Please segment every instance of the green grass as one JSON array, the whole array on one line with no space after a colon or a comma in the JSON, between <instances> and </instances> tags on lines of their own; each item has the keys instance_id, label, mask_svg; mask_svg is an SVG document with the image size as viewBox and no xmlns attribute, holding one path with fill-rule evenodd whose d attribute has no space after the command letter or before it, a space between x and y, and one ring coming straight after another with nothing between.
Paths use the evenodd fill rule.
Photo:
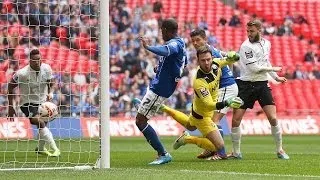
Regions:
<instances>
[{"instance_id":1,"label":"green grass","mask_svg":"<svg viewBox=\"0 0 320 180\"><path fill-rule=\"evenodd\" d=\"M242 145L243 160L209 161L199 160L195 157L201 150L193 145L189 145L182 147L178 150L173 150L171 146L176 137L163 137L161 138L168 150L173 156L173 162L165 165L157 166L151 166L147 164L154 159L156 154L150 146L145 142L144 138L111 138L111 169L103 170L87 170L83 171L65 170L43 171L18 171L0 172L0 179L37 179L113 179L199 179L284 179L320 179L320 155L319 136L284 136L285 148L290 156L290 160L280 160L275 157L273 140L271 136L245 136ZM15 166L34 167L34 162L38 162L36 167L57 166L55 167L79 164L94 164L99 151L99 145L97 141L81 140L74 140L70 141L64 140L60 140L59 145L64 154L59 158L47 158L39 156L32 152L36 144L36 141L12 141L8 142L0 141L0 162L6 162L6 164L0 164L1 168L13 166L13 162L15 162ZM231 146L229 137L226 137L227 149L230 150ZM17 148L19 151L12 151ZM4 152L6 148L8 152ZM23 163L26 161L30 163Z\"/></svg>"}]
</instances>

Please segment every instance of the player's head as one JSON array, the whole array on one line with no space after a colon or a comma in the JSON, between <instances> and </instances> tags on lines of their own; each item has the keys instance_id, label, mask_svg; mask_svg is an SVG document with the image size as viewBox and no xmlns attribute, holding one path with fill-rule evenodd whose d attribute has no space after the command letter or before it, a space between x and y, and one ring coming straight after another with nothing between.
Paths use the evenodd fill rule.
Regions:
<instances>
[{"instance_id":1,"label":"player's head","mask_svg":"<svg viewBox=\"0 0 320 180\"><path fill-rule=\"evenodd\" d=\"M164 41L168 41L176 36L177 36L178 26L178 25L175 19L171 18L167 19L165 19L162 23L161 27L162 35Z\"/></svg>"},{"instance_id":2,"label":"player's head","mask_svg":"<svg viewBox=\"0 0 320 180\"><path fill-rule=\"evenodd\" d=\"M212 53L211 48L207 45L206 45L199 47L197 50L197 55L198 63L200 67L204 72L209 73L211 71L212 67Z\"/></svg>"},{"instance_id":3,"label":"player's head","mask_svg":"<svg viewBox=\"0 0 320 180\"><path fill-rule=\"evenodd\" d=\"M29 54L29 62L30 66L33 70L38 71L40 70L41 62L41 58L40 51L37 49L32 49Z\"/></svg>"},{"instance_id":4,"label":"player's head","mask_svg":"<svg viewBox=\"0 0 320 180\"><path fill-rule=\"evenodd\" d=\"M249 41L253 43L254 42L256 42L260 41L261 35L262 24L260 20L256 19L252 19L254 20L250 20L247 24L247 35L249 39Z\"/></svg>"},{"instance_id":5,"label":"player's head","mask_svg":"<svg viewBox=\"0 0 320 180\"><path fill-rule=\"evenodd\" d=\"M207 44L207 39L205 31L202 29L198 28L194 30L190 33L190 35L192 42L193 45L197 50L200 46L201 47Z\"/></svg>"}]
</instances>

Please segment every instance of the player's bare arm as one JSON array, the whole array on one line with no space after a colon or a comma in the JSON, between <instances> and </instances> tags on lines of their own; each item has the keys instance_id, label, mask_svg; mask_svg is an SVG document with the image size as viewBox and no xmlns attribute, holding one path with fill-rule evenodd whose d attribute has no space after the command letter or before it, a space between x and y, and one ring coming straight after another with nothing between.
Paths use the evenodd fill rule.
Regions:
<instances>
[{"instance_id":1,"label":"player's bare arm","mask_svg":"<svg viewBox=\"0 0 320 180\"><path fill-rule=\"evenodd\" d=\"M18 85L14 80L13 78L8 85L8 90L7 94L8 100L8 118L10 121L14 121L14 118L13 118L16 114L14 106L13 107L14 92L13 92L14 90Z\"/></svg>"},{"instance_id":2,"label":"player's bare arm","mask_svg":"<svg viewBox=\"0 0 320 180\"><path fill-rule=\"evenodd\" d=\"M53 91L51 87L55 84L54 83L53 79L51 79L47 81L48 90L47 101L52 101L53 97Z\"/></svg>"}]
</instances>

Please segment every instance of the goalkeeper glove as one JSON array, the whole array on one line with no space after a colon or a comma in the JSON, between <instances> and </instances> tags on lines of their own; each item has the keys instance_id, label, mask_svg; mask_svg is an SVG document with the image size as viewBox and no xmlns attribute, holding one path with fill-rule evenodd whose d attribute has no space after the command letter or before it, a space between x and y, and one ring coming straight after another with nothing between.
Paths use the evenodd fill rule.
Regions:
<instances>
[{"instance_id":1,"label":"goalkeeper glove","mask_svg":"<svg viewBox=\"0 0 320 180\"><path fill-rule=\"evenodd\" d=\"M240 58L239 54L234 51L230 51L228 52L226 58L227 56L226 60L229 61L238 61Z\"/></svg>"},{"instance_id":2,"label":"goalkeeper glove","mask_svg":"<svg viewBox=\"0 0 320 180\"><path fill-rule=\"evenodd\" d=\"M232 97L234 98L230 98L225 101L225 102L228 107L235 108L240 108L243 104L244 103L242 99L238 97Z\"/></svg>"}]
</instances>

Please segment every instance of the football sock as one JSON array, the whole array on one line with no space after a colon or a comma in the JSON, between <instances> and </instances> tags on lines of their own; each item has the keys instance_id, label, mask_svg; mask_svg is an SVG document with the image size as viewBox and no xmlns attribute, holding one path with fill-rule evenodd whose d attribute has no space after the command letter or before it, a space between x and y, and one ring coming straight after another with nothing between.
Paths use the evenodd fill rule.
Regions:
<instances>
[{"instance_id":1,"label":"football sock","mask_svg":"<svg viewBox=\"0 0 320 180\"><path fill-rule=\"evenodd\" d=\"M43 151L44 149L45 143L45 139L44 139L42 131L39 129L39 132L38 137L39 135L38 149L39 151Z\"/></svg>"},{"instance_id":2,"label":"football sock","mask_svg":"<svg viewBox=\"0 0 320 180\"><path fill-rule=\"evenodd\" d=\"M58 150L58 149L52 135L51 131L46 127L45 127L41 129L39 129L39 131L40 137L44 139L45 143L46 141L54 151Z\"/></svg>"},{"instance_id":3,"label":"football sock","mask_svg":"<svg viewBox=\"0 0 320 180\"><path fill-rule=\"evenodd\" d=\"M166 152L163 146L158 137L158 136L153 128L148 123L143 127L139 127L138 125L139 130L142 132L145 137L147 141L158 153L158 155L162 155L162 156L166 154Z\"/></svg>"},{"instance_id":4,"label":"football sock","mask_svg":"<svg viewBox=\"0 0 320 180\"><path fill-rule=\"evenodd\" d=\"M240 127L232 127L231 132L231 136L233 147L233 153L235 153L237 155L241 153L240 151L241 135Z\"/></svg>"},{"instance_id":5,"label":"football sock","mask_svg":"<svg viewBox=\"0 0 320 180\"><path fill-rule=\"evenodd\" d=\"M217 125L217 126L222 137L223 139L224 135L223 130L221 125Z\"/></svg>"},{"instance_id":6,"label":"football sock","mask_svg":"<svg viewBox=\"0 0 320 180\"><path fill-rule=\"evenodd\" d=\"M194 144L203 149L213 151L211 152L217 151L216 147L214 145L210 140L206 138L202 138L194 136L188 136L186 137L185 138L185 143L190 144Z\"/></svg>"},{"instance_id":7,"label":"football sock","mask_svg":"<svg viewBox=\"0 0 320 180\"><path fill-rule=\"evenodd\" d=\"M274 138L276 144L276 148L277 152L281 151L282 149L282 136L279 125L275 126L271 126L271 132Z\"/></svg>"},{"instance_id":8,"label":"football sock","mask_svg":"<svg viewBox=\"0 0 320 180\"><path fill-rule=\"evenodd\" d=\"M189 119L189 117L185 114L181 112L171 108L167 106L163 105L162 110L162 111L167 113L168 114L179 123L183 126L186 127Z\"/></svg>"}]
</instances>

